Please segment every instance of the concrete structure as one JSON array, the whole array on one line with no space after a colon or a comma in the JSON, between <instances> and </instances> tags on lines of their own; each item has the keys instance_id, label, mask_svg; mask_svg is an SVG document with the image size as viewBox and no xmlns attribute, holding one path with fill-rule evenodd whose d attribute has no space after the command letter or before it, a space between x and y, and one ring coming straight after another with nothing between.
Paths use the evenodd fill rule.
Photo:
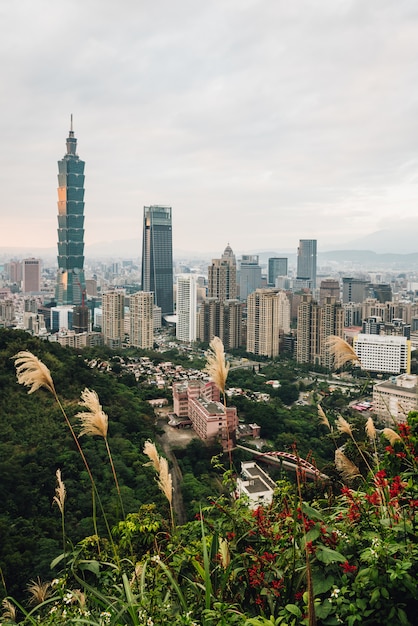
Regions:
<instances>
[{"instance_id":1,"label":"concrete structure","mask_svg":"<svg viewBox=\"0 0 418 626\"><path fill-rule=\"evenodd\" d=\"M365 334L358 334L353 341L353 347L358 357L363 370L381 373L391 373L393 374L410 373L411 349L410 342L406 337L398 336L388 336Z\"/></svg>"},{"instance_id":2,"label":"concrete structure","mask_svg":"<svg viewBox=\"0 0 418 626\"><path fill-rule=\"evenodd\" d=\"M278 356L280 339L285 334L290 332L290 304L286 295L283 291L279 291L272 289L258 289L247 297L247 351L256 355L264 355L272 358Z\"/></svg>"},{"instance_id":3,"label":"concrete structure","mask_svg":"<svg viewBox=\"0 0 418 626\"><path fill-rule=\"evenodd\" d=\"M276 287L276 279L279 277L287 277L288 271L288 259L281 257L272 257L268 259L268 287Z\"/></svg>"},{"instance_id":4,"label":"concrete structure","mask_svg":"<svg viewBox=\"0 0 418 626\"><path fill-rule=\"evenodd\" d=\"M125 292L122 290L104 292L102 299L102 331L104 344L113 349L120 348L124 342L125 336L124 322L125 314L124 310L125 306Z\"/></svg>"},{"instance_id":5,"label":"concrete structure","mask_svg":"<svg viewBox=\"0 0 418 626\"><path fill-rule=\"evenodd\" d=\"M405 423L409 412L418 410L418 376L414 375L403 374L375 384L373 388L373 411L377 417L391 426L394 421L398 423Z\"/></svg>"},{"instance_id":6,"label":"concrete structure","mask_svg":"<svg viewBox=\"0 0 418 626\"><path fill-rule=\"evenodd\" d=\"M237 269L235 256L231 248L228 243L220 259L212 259L212 263L208 268L208 287L207 294L209 298L215 298L222 302L228 300L237 298Z\"/></svg>"},{"instance_id":7,"label":"concrete structure","mask_svg":"<svg viewBox=\"0 0 418 626\"><path fill-rule=\"evenodd\" d=\"M130 310L130 345L143 349L152 349L154 345L154 303L153 305L154 295L150 292L138 292L130 296L129 306Z\"/></svg>"},{"instance_id":8,"label":"concrete structure","mask_svg":"<svg viewBox=\"0 0 418 626\"><path fill-rule=\"evenodd\" d=\"M297 281L304 283L312 290L316 288L317 262L317 240L310 240L304 239L299 241L299 246L297 252Z\"/></svg>"},{"instance_id":9,"label":"concrete structure","mask_svg":"<svg viewBox=\"0 0 418 626\"><path fill-rule=\"evenodd\" d=\"M28 293L40 293L41 273L41 263L40 259L31 258L23 259L22 266L22 292L27 294Z\"/></svg>"},{"instance_id":10,"label":"concrete structure","mask_svg":"<svg viewBox=\"0 0 418 626\"><path fill-rule=\"evenodd\" d=\"M77 140L74 135L71 115L71 123L69 135L66 141L67 153L58 163L58 268L56 290L56 297L57 305L79 305L82 301L82 294L85 289L84 262L84 161L80 160L76 152L77 146Z\"/></svg>"},{"instance_id":11,"label":"concrete structure","mask_svg":"<svg viewBox=\"0 0 418 626\"><path fill-rule=\"evenodd\" d=\"M177 312L176 338L180 341L189 343L196 341L197 333L197 287L196 276L192 274L185 274L177 277L176 314Z\"/></svg>"},{"instance_id":12,"label":"concrete structure","mask_svg":"<svg viewBox=\"0 0 418 626\"><path fill-rule=\"evenodd\" d=\"M244 496L248 498L250 508L255 509L260 506L266 506L270 505L273 499L274 490L276 486L273 480L253 461L241 462L241 472L237 479L237 493L239 497Z\"/></svg>"},{"instance_id":13,"label":"concrete structure","mask_svg":"<svg viewBox=\"0 0 418 626\"><path fill-rule=\"evenodd\" d=\"M174 310L173 301L173 269L172 246L172 207L154 206L144 207L143 226L142 267L141 284L143 292L154 292L154 303L161 308L163 316L167 314L172 314Z\"/></svg>"},{"instance_id":14,"label":"concrete structure","mask_svg":"<svg viewBox=\"0 0 418 626\"><path fill-rule=\"evenodd\" d=\"M241 301L245 301L249 295L257 289L262 287L262 279L261 268L259 264L259 255L243 255L239 262L239 298Z\"/></svg>"}]
</instances>

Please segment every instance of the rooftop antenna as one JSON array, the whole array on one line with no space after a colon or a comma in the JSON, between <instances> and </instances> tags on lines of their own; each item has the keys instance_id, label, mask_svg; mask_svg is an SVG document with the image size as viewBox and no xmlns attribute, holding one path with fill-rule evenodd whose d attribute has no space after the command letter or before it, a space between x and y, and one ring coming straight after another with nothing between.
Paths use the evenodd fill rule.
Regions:
<instances>
[{"instance_id":1,"label":"rooftop antenna","mask_svg":"<svg viewBox=\"0 0 418 626\"><path fill-rule=\"evenodd\" d=\"M70 117L70 131L73 132L73 114L71 114Z\"/></svg>"}]
</instances>

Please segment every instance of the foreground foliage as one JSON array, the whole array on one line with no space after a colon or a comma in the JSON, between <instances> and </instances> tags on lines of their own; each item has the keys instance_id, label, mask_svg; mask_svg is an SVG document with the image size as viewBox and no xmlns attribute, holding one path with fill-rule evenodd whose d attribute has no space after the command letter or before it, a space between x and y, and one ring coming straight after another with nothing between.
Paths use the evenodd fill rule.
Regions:
<instances>
[{"instance_id":1,"label":"foreground foliage","mask_svg":"<svg viewBox=\"0 0 418 626\"><path fill-rule=\"evenodd\" d=\"M76 488L74 477L69 487L65 480L66 468L56 471L55 512L61 532L62 552L52 561L53 580L32 579L28 583L28 598L20 601L10 596L4 596L2 624L71 624L153 626L166 624L211 626L227 624L262 625L378 625L388 621L406 626L414 623L418 599L418 547L417 543L418 505L417 466L418 414L410 414L408 424L378 432L372 423L367 423L367 439L358 444L353 427L341 417L336 423L340 437L346 436L345 444L338 440L337 460L345 478L336 492L331 483L322 485L322 497L306 502L302 469L297 472L296 484L279 480L272 504L251 509L247 500L234 497L236 478L232 467L223 473L223 495L210 500L193 521L178 526L173 513L171 480L166 461L151 442L145 442L142 466L147 463L165 503L141 505L132 513L125 514L124 497L112 455L112 440L108 438L108 420L95 394L85 389L82 395L81 431L103 446L102 465L108 465L117 496L112 508L96 483L96 473L104 468L91 467L77 436L74 422L64 413L64 421L82 460L83 490L91 501L90 521L95 532L74 543L66 522L81 490L67 504L67 494ZM17 355L19 381L33 391L43 385L60 404L52 378L35 356L22 352ZM360 470L354 462L363 461Z\"/></svg>"}]
</instances>

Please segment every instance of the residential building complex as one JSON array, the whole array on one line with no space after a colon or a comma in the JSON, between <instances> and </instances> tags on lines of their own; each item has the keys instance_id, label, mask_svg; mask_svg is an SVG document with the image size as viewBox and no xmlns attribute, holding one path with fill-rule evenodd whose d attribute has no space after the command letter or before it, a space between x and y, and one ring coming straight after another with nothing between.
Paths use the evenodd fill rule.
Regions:
<instances>
[{"instance_id":1,"label":"residential building complex","mask_svg":"<svg viewBox=\"0 0 418 626\"><path fill-rule=\"evenodd\" d=\"M125 337L125 292L122 290L115 290L103 293L102 304L102 331L104 344L113 349L122 347Z\"/></svg>"}]
</instances>

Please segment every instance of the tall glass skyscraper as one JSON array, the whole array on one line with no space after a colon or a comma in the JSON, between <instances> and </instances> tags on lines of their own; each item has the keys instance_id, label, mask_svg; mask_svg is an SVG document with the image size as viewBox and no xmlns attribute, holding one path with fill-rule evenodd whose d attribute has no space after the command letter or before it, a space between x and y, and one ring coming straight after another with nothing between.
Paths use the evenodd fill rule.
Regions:
<instances>
[{"instance_id":1,"label":"tall glass skyscraper","mask_svg":"<svg viewBox=\"0 0 418 626\"><path fill-rule=\"evenodd\" d=\"M80 160L76 152L77 140L74 135L71 115L71 125L66 144L67 151L65 155L58 163L58 269L56 291L56 297L57 305L80 305L82 301L82 295L85 291L84 256L84 161Z\"/></svg>"},{"instance_id":2,"label":"tall glass skyscraper","mask_svg":"<svg viewBox=\"0 0 418 626\"><path fill-rule=\"evenodd\" d=\"M154 206L144 207L142 262L142 291L154 292L154 303L161 308L163 316L174 312L173 301L173 270L172 247L172 207Z\"/></svg>"},{"instance_id":3,"label":"tall glass skyscraper","mask_svg":"<svg viewBox=\"0 0 418 626\"><path fill-rule=\"evenodd\" d=\"M306 286L312 289L316 288L317 262L317 240L308 240L304 239L299 241L299 245L297 253L297 281L306 282Z\"/></svg>"}]
</instances>

